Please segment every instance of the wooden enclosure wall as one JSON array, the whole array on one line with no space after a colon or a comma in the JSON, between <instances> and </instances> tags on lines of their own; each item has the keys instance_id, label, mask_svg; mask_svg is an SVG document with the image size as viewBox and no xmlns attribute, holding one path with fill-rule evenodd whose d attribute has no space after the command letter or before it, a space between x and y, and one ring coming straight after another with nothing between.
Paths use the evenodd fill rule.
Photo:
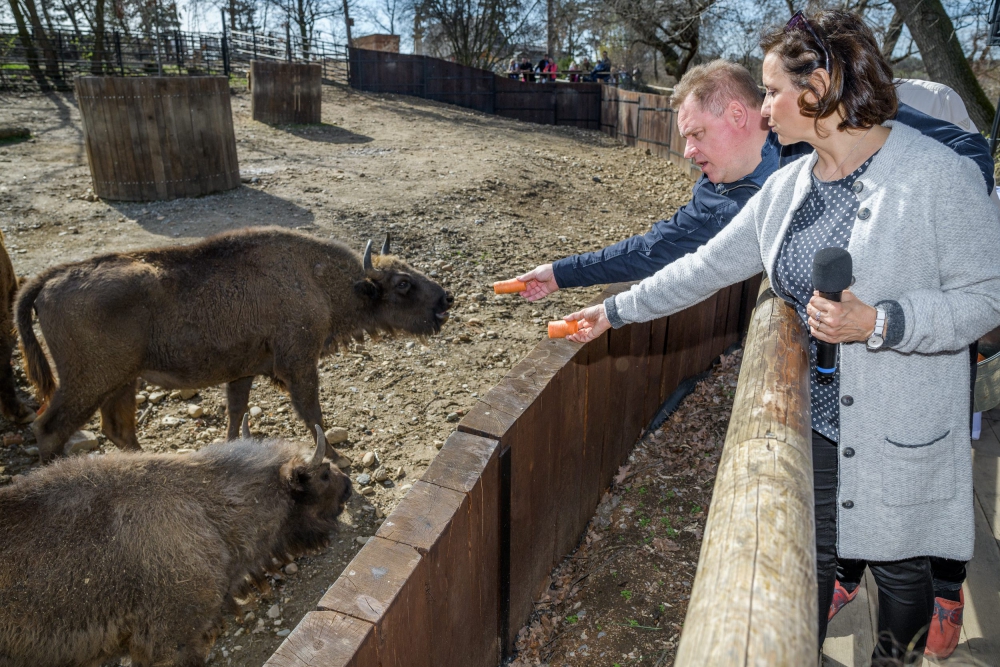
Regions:
<instances>
[{"instance_id":1,"label":"wooden enclosure wall","mask_svg":"<svg viewBox=\"0 0 1000 667\"><path fill-rule=\"evenodd\" d=\"M357 89L372 92L411 95L533 123L575 126L596 129L600 128L600 83L528 83L499 76L492 72L426 56L392 53L350 48L350 85Z\"/></svg>"},{"instance_id":2,"label":"wooden enclosure wall","mask_svg":"<svg viewBox=\"0 0 1000 667\"><path fill-rule=\"evenodd\" d=\"M266 664L271 667L329 666L496 667L512 646L517 632L528 619L553 567L576 546L605 489L658 408L683 380L707 369L719 355L738 340L754 306L759 278L726 288L704 302L671 317L614 330L583 346L564 340L543 340L470 410L426 472L323 597L316 611L308 614ZM609 287L598 300L628 288L622 284Z\"/></svg>"},{"instance_id":3,"label":"wooden enclosure wall","mask_svg":"<svg viewBox=\"0 0 1000 667\"><path fill-rule=\"evenodd\" d=\"M85 145L95 193L104 200L151 201L203 195L238 187L240 183L228 79L224 77L78 77L74 83L81 114Z\"/></svg>"},{"instance_id":4,"label":"wooden enclosure wall","mask_svg":"<svg viewBox=\"0 0 1000 667\"><path fill-rule=\"evenodd\" d=\"M665 158L686 172L693 179L700 177L701 171L691 160L684 157L685 140L678 130L676 111L670 108L668 96L627 91L603 85L601 104L601 130L629 145L647 150L652 154Z\"/></svg>"},{"instance_id":5,"label":"wooden enclosure wall","mask_svg":"<svg viewBox=\"0 0 1000 667\"><path fill-rule=\"evenodd\" d=\"M634 92L596 83L528 83L497 75L491 72L429 57L350 48L350 85L357 89L373 92L412 95L532 123L574 126L600 130L626 143L667 159L683 170L694 180L701 176L700 169L689 159L684 158L685 142L677 127L676 111L669 107L669 98L661 95Z\"/></svg>"},{"instance_id":6,"label":"wooden enclosure wall","mask_svg":"<svg viewBox=\"0 0 1000 667\"><path fill-rule=\"evenodd\" d=\"M317 63L292 63L273 61L252 60L250 64L250 76L252 119L269 124L317 124L321 122L322 78L322 66Z\"/></svg>"}]
</instances>

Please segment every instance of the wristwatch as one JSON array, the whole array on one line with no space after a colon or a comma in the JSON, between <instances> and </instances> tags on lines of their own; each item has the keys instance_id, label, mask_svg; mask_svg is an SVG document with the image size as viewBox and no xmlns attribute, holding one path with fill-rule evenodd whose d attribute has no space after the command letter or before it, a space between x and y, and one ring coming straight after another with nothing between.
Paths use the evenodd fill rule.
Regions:
<instances>
[{"instance_id":1,"label":"wristwatch","mask_svg":"<svg viewBox=\"0 0 1000 667\"><path fill-rule=\"evenodd\" d=\"M876 306L876 319L874 331L868 339L866 344L869 350L878 350L884 343L883 333L886 317L886 313L883 308Z\"/></svg>"}]
</instances>

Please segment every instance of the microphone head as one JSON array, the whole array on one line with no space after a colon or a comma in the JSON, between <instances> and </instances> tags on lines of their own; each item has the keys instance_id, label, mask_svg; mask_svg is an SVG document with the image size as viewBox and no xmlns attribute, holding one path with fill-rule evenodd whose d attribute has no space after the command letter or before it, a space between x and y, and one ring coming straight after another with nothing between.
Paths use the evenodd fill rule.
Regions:
<instances>
[{"instance_id":1,"label":"microphone head","mask_svg":"<svg viewBox=\"0 0 1000 667\"><path fill-rule=\"evenodd\" d=\"M850 287L853 276L853 266L851 254L846 249L832 247L819 250L814 256L813 271L813 285L816 290L831 293L840 292Z\"/></svg>"}]
</instances>

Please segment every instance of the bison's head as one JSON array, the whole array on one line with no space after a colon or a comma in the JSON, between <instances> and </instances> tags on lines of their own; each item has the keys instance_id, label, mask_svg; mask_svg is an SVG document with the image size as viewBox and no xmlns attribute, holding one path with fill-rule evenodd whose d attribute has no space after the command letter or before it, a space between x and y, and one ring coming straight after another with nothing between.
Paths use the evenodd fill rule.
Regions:
<instances>
[{"instance_id":1,"label":"bison's head","mask_svg":"<svg viewBox=\"0 0 1000 667\"><path fill-rule=\"evenodd\" d=\"M398 257L389 254L389 239L387 235L380 254L373 259L369 240L363 258L363 262L366 278L356 283L355 288L359 294L370 302L376 326L387 331L403 331L417 335L426 335L438 332L448 317L448 312L454 300L452 294Z\"/></svg>"},{"instance_id":2,"label":"bison's head","mask_svg":"<svg viewBox=\"0 0 1000 667\"><path fill-rule=\"evenodd\" d=\"M303 514L313 519L315 523L312 528L333 524L351 495L351 480L329 461L325 459L327 444L322 429L316 425L317 435L316 448L308 459L304 457L296 457L283 466L281 474L285 482L292 491L293 498Z\"/></svg>"}]
</instances>

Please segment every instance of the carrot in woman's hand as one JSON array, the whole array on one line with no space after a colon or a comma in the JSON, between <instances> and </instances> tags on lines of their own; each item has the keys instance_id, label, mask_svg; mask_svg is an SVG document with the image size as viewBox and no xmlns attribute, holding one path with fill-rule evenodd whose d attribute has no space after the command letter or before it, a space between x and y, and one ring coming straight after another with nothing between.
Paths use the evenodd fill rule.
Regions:
<instances>
[{"instance_id":1,"label":"carrot in woman's hand","mask_svg":"<svg viewBox=\"0 0 1000 667\"><path fill-rule=\"evenodd\" d=\"M571 321L557 320L548 323L548 338L563 338L578 332L580 323L579 321Z\"/></svg>"},{"instance_id":2,"label":"carrot in woman's hand","mask_svg":"<svg viewBox=\"0 0 1000 667\"><path fill-rule=\"evenodd\" d=\"M526 289L526 283L514 279L509 280L499 281L493 284L493 289L496 294L507 294L518 293Z\"/></svg>"}]
</instances>

